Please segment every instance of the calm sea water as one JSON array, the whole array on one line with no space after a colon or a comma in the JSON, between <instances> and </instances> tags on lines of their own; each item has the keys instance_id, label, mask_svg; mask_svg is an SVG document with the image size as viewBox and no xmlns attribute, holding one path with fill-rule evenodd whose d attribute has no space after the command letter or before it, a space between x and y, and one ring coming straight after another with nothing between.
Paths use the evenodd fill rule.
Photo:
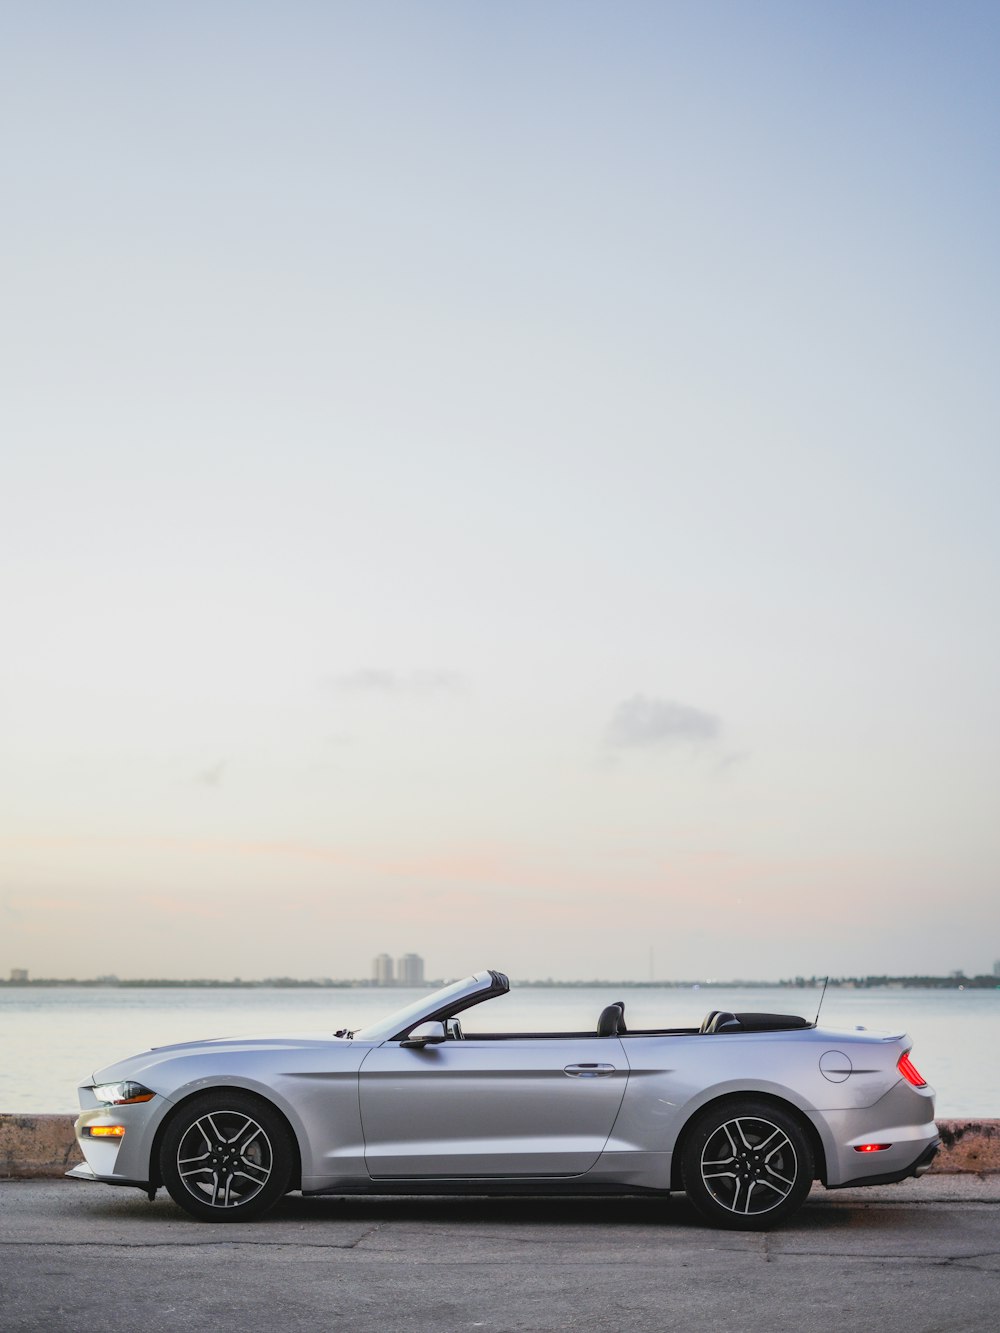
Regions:
<instances>
[{"instance_id":1,"label":"calm sea water","mask_svg":"<svg viewBox=\"0 0 1000 1333\"><path fill-rule=\"evenodd\" d=\"M206 1037L333 1031L340 1027L357 1028L421 996L421 990L329 989L305 990L118 989L112 988L3 988L0 992L0 1112L76 1112L76 1084L102 1066L151 1046ZM914 1063L937 1091L937 1114L943 1117L1000 1117L1000 990L838 990L828 990L823 1006L823 1025L853 1029L857 1024L879 1032L910 1032ZM709 1009L765 1010L815 1016L818 990L699 988L526 988L472 1010L462 1024L466 1030L590 1030L604 1004L623 997L631 1027L696 1026Z\"/></svg>"}]
</instances>

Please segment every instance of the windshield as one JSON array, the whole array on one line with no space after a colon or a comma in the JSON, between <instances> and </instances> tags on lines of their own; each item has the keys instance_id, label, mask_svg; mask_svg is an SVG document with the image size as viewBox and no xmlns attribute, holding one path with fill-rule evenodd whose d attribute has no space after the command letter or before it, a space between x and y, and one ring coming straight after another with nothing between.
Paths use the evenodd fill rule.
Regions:
<instances>
[{"instance_id":1,"label":"windshield","mask_svg":"<svg viewBox=\"0 0 1000 1333\"><path fill-rule=\"evenodd\" d=\"M490 978L476 974L453 983L417 1000L385 1017L356 1031L355 1037L364 1040L376 1040L388 1038L403 1030L425 1014L434 1013L465 994L474 994L476 982L489 982Z\"/></svg>"}]
</instances>

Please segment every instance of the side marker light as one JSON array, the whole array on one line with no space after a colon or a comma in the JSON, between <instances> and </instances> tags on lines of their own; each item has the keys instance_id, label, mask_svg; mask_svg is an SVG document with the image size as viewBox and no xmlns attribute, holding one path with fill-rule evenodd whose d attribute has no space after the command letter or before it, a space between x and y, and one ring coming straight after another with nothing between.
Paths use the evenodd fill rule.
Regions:
<instances>
[{"instance_id":1,"label":"side marker light","mask_svg":"<svg viewBox=\"0 0 1000 1333\"><path fill-rule=\"evenodd\" d=\"M883 1151L892 1147L892 1144L884 1143L871 1143L867 1144L854 1146L854 1151L861 1153L869 1153Z\"/></svg>"},{"instance_id":2,"label":"side marker light","mask_svg":"<svg viewBox=\"0 0 1000 1333\"><path fill-rule=\"evenodd\" d=\"M123 1138L125 1134L125 1127L122 1125L96 1125L88 1127L87 1131L90 1137L95 1138Z\"/></svg>"}]
</instances>

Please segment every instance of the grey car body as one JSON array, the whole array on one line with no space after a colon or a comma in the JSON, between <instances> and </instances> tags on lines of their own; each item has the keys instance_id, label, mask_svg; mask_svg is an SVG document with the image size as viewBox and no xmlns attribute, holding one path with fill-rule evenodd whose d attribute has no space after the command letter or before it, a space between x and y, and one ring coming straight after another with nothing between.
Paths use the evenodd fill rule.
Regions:
<instances>
[{"instance_id":1,"label":"grey car body","mask_svg":"<svg viewBox=\"0 0 1000 1333\"><path fill-rule=\"evenodd\" d=\"M86 1161L69 1175L153 1192L163 1183L181 1206L203 1220L233 1221L259 1215L286 1193L616 1193L685 1190L708 1222L756 1230L780 1222L798 1207L816 1178L830 1189L899 1180L927 1169L938 1145L932 1092L909 1062L909 1036L827 1030L794 1015L710 1013L699 1029L628 1030L621 1001L607 1004L589 1032L463 1034L460 1015L508 992L507 977L490 969L474 974L356 1033L196 1041L148 1050L97 1072L82 1084L76 1132Z\"/></svg>"}]
</instances>

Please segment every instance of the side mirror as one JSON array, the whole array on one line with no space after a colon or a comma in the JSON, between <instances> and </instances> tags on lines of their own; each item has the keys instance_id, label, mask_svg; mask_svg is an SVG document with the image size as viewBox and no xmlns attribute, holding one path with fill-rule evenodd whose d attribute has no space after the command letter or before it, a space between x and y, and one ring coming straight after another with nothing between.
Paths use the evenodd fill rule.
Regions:
<instances>
[{"instance_id":1,"label":"side mirror","mask_svg":"<svg viewBox=\"0 0 1000 1333\"><path fill-rule=\"evenodd\" d=\"M400 1043L403 1048L422 1048L428 1045L434 1045L444 1043L446 1039L445 1025L439 1021L428 1021L418 1025L411 1030L407 1038Z\"/></svg>"}]
</instances>

